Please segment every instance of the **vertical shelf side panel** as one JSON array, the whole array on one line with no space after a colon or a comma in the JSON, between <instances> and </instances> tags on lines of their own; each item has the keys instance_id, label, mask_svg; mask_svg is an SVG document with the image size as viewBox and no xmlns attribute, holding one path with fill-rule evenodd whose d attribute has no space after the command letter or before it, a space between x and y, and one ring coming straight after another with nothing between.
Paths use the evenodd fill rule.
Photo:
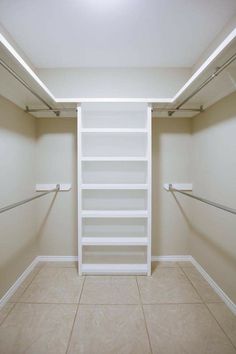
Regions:
<instances>
[{"instance_id":1,"label":"vertical shelf side panel","mask_svg":"<svg viewBox=\"0 0 236 354\"><path fill-rule=\"evenodd\" d=\"M148 218L147 233L148 240L147 253L147 266L148 270L147 271L149 277L151 274L151 256L152 232L152 108L150 104L147 108L147 126L148 130L147 147L148 164L147 169L148 169L147 173L147 177L148 181L147 182L148 186L147 199Z\"/></svg>"},{"instance_id":2,"label":"vertical shelf side panel","mask_svg":"<svg viewBox=\"0 0 236 354\"><path fill-rule=\"evenodd\" d=\"M82 149L81 138L81 128L82 123L81 106L77 106L77 189L78 197L77 202L78 224L77 228L78 236L78 265L79 275L82 275L82 191L81 187L82 183L82 165L81 158L82 154L81 147Z\"/></svg>"}]
</instances>

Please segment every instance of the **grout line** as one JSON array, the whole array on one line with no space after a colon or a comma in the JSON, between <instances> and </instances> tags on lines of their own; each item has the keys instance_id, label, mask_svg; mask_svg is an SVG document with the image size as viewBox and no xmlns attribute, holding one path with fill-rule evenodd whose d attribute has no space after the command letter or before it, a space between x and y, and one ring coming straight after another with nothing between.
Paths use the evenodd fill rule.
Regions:
<instances>
[{"instance_id":1,"label":"grout line","mask_svg":"<svg viewBox=\"0 0 236 354\"><path fill-rule=\"evenodd\" d=\"M141 295L138 283L137 276L135 277L138 290L140 302L142 312L144 320L144 322L145 326L148 339L150 349L151 353L152 354L153 352L152 348L151 343L150 337L147 325L145 314L143 307L141 296Z\"/></svg>"},{"instance_id":2,"label":"grout line","mask_svg":"<svg viewBox=\"0 0 236 354\"><path fill-rule=\"evenodd\" d=\"M181 266L181 268L184 274L187 279L191 284L192 286L195 290L198 295L202 301L203 304L205 304L205 302L203 298L197 289L197 288L194 284L191 279L187 274Z\"/></svg>"},{"instance_id":3,"label":"grout line","mask_svg":"<svg viewBox=\"0 0 236 354\"><path fill-rule=\"evenodd\" d=\"M84 286L85 281L86 279L86 275L83 279L82 287L81 290L80 295L78 301L77 308L75 314L73 323L71 329L70 334L68 340L67 348L65 354L67 354L69 350L70 345L73 332L75 324L79 309L80 301L82 294Z\"/></svg>"},{"instance_id":4,"label":"grout line","mask_svg":"<svg viewBox=\"0 0 236 354\"><path fill-rule=\"evenodd\" d=\"M29 276L34 270L38 268L38 271L34 272L37 274L34 275L29 283L24 289L22 293L19 297L19 298L16 299L16 301L11 302L11 297L8 302L11 303L20 303L20 300L23 296L26 291L32 283L43 267L37 267L37 264L30 274L26 277L25 282ZM19 287L16 291L20 288L21 287ZM14 296L15 292L14 294L11 296Z\"/></svg>"},{"instance_id":5,"label":"grout line","mask_svg":"<svg viewBox=\"0 0 236 354\"><path fill-rule=\"evenodd\" d=\"M204 304L211 316L212 317L213 317L216 322L226 336L229 340L234 348L236 349L236 345L232 342L231 338L229 337L227 333L221 325L217 319L214 314L207 305L209 303L206 303ZM226 306L225 303L224 305Z\"/></svg>"},{"instance_id":6,"label":"grout line","mask_svg":"<svg viewBox=\"0 0 236 354\"><path fill-rule=\"evenodd\" d=\"M0 324L0 328L2 325L8 317L15 307L16 305L16 303L11 303L7 302L4 306L8 304L12 304L13 306L12 307L3 320Z\"/></svg>"}]
</instances>

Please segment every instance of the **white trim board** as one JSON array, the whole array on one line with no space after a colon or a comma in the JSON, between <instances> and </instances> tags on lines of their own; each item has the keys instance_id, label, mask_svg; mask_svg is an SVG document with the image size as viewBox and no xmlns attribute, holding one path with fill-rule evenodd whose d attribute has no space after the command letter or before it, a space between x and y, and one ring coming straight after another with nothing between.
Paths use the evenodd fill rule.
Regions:
<instances>
[{"instance_id":1,"label":"white trim board","mask_svg":"<svg viewBox=\"0 0 236 354\"><path fill-rule=\"evenodd\" d=\"M56 98L53 94L48 88L30 67L26 62L9 42L1 32L0 35L0 41L3 45L12 55L18 62L28 73L37 83L48 95L56 103L67 103L71 102L75 103L88 102L134 102L157 103L174 103L179 97L196 79L200 75L217 57L236 37L236 28L234 28L217 47L202 64L193 74L187 81L177 92L172 98L75 98Z\"/></svg>"},{"instance_id":2,"label":"white trim board","mask_svg":"<svg viewBox=\"0 0 236 354\"><path fill-rule=\"evenodd\" d=\"M210 276L201 266L191 255L167 255L165 256L152 256L152 262L157 261L182 262L186 261L187 262L191 262L203 277L213 289L219 296L226 305L232 312L236 316L236 305ZM9 289L6 293L0 300L0 309L3 307L20 286L26 278L39 262L74 262L78 261L78 256L37 256L21 275L18 278L15 282Z\"/></svg>"}]
</instances>

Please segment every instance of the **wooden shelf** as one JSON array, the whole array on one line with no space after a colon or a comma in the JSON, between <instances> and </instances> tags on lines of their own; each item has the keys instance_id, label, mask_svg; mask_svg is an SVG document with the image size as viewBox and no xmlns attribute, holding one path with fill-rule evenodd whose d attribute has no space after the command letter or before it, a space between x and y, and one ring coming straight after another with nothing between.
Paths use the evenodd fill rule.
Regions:
<instances>
[{"instance_id":1,"label":"wooden shelf","mask_svg":"<svg viewBox=\"0 0 236 354\"><path fill-rule=\"evenodd\" d=\"M96 189L103 190L113 190L111 189L118 190L147 190L148 187L147 184L82 184L81 187L81 189L86 190L98 190Z\"/></svg>"},{"instance_id":2,"label":"wooden shelf","mask_svg":"<svg viewBox=\"0 0 236 354\"><path fill-rule=\"evenodd\" d=\"M148 217L148 212L145 210L82 210L81 214L82 218L108 218L112 217L114 218L118 217L123 218L144 218Z\"/></svg>"},{"instance_id":3,"label":"wooden shelf","mask_svg":"<svg viewBox=\"0 0 236 354\"><path fill-rule=\"evenodd\" d=\"M123 246L121 245L130 246L147 246L148 242L148 238L146 237L82 237L82 245L86 246L90 245L94 245L98 246L99 245L103 246L108 245L112 245Z\"/></svg>"}]
</instances>

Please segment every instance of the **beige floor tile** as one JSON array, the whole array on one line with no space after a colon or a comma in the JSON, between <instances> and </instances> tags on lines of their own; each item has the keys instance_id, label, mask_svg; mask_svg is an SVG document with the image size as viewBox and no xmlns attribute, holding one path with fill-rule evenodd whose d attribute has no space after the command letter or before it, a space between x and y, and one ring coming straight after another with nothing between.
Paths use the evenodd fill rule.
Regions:
<instances>
[{"instance_id":1,"label":"beige floor tile","mask_svg":"<svg viewBox=\"0 0 236 354\"><path fill-rule=\"evenodd\" d=\"M15 307L7 318L0 327L0 353L5 354L65 354L75 315L76 311L76 305L66 305L62 304L58 305L52 304L16 304Z\"/></svg>"},{"instance_id":2,"label":"beige floor tile","mask_svg":"<svg viewBox=\"0 0 236 354\"><path fill-rule=\"evenodd\" d=\"M38 264L31 272L27 277L17 289L15 293L12 296L9 301L10 302L18 302L20 298L26 289L30 284L35 277L39 272L41 268Z\"/></svg>"},{"instance_id":3,"label":"beige floor tile","mask_svg":"<svg viewBox=\"0 0 236 354\"><path fill-rule=\"evenodd\" d=\"M83 286L83 290L80 302L83 304L138 304L140 301L139 297L139 293L137 285L136 278L132 276L87 276Z\"/></svg>"},{"instance_id":4,"label":"beige floor tile","mask_svg":"<svg viewBox=\"0 0 236 354\"><path fill-rule=\"evenodd\" d=\"M229 340L220 328L215 320L211 315L204 304L173 304L171 305L144 305L144 309L148 330L150 337L153 354L236 354L235 350Z\"/></svg>"},{"instance_id":5,"label":"beige floor tile","mask_svg":"<svg viewBox=\"0 0 236 354\"><path fill-rule=\"evenodd\" d=\"M22 296L19 301L21 302L44 303L78 303L84 279L83 277L79 277L76 269L72 268L45 267L43 267L30 285L26 290Z\"/></svg>"},{"instance_id":6,"label":"beige floor tile","mask_svg":"<svg viewBox=\"0 0 236 354\"><path fill-rule=\"evenodd\" d=\"M207 282L198 271L195 267L193 268L182 268L183 270L194 286L199 294L202 298L204 302L223 302L220 298Z\"/></svg>"},{"instance_id":7,"label":"beige floor tile","mask_svg":"<svg viewBox=\"0 0 236 354\"><path fill-rule=\"evenodd\" d=\"M141 307L137 305L80 305L72 335L68 354L137 354L145 354L150 353L149 343L142 311Z\"/></svg>"},{"instance_id":8,"label":"beige floor tile","mask_svg":"<svg viewBox=\"0 0 236 354\"><path fill-rule=\"evenodd\" d=\"M2 323L7 316L14 306L14 304L12 303L8 303L3 306L5 307L0 308L0 324Z\"/></svg>"},{"instance_id":9,"label":"beige floor tile","mask_svg":"<svg viewBox=\"0 0 236 354\"><path fill-rule=\"evenodd\" d=\"M192 285L180 268L159 268L151 277L141 276L137 276L142 301L144 304L161 303L197 303L202 302L200 298Z\"/></svg>"},{"instance_id":10,"label":"beige floor tile","mask_svg":"<svg viewBox=\"0 0 236 354\"><path fill-rule=\"evenodd\" d=\"M191 267L191 268L195 266L189 261L180 261L176 263L178 264L178 266L182 267L186 267L184 268L189 267L187 268Z\"/></svg>"},{"instance_id":11,"label":"beige floor tile","mask_svg":"<svg viewBox=\"0 0 236 354\"><path fill-rule=\"evenodd\" d=\"M228 308L224 303L212 303L207 305L213 315L216 319L227 335L231 340L235 347L236 347L236 317Z\"/></svg>"}]
</instances>

